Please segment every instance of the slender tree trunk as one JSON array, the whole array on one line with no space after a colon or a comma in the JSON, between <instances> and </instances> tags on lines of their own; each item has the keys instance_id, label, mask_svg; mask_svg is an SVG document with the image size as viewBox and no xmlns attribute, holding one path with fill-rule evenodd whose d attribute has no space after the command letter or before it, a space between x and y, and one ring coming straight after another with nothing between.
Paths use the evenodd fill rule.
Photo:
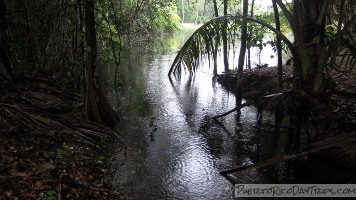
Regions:
<instances>
[{"instance_id":1,"label":"slender tree trunk","mask_svg":"<svg viewBox=\"0 0 356 200\"><path fill-rule=\"evenodd\" d=\"M217 75L217 56L219 44L219 40L220 38L219 33L216 34L218 34L215 38L215 43L213 49L213 66L214 64L213 70L213 74L216 75ZM218 11L217 4L216 0L213 0L214 9L214 13L215 17L218 17L219 16Z\"/></svg>"},{"instance_id":2,"label":"slender tree trunk","mask_svg":"<svg viewBox=\"0 0 356 200\"><path fill-rule=\"evenodd\" d=\"M217 75L217 63L218 65L217 61L218 47L218 38L215 38L215 44L213 48L213 53L212 51L213 55L213 66L214 64L213 69L213 74L214 76Z\"/></svg>"},{"instance_id":3,"label":"slender tree trunk","mask_svg":"<svg viewBox=\"0 0 356 200\"><path fill-rule=\"evenodd\" d=\"M94 74L97 63L97 49L96 32L95 27L94 4L94 0L85 0L85 19L86 37L88 48L87 58L86 81L86 91L85 106L85 110L86 118L90 120L90 121L101 122L99 111L97 106L96 101L94 89Z\"/></svg>"},{"instance_id":4,"label":"slender tree trunk","mask_svg":"<svg viewBox=\"0 0 356 200\"><path fill-rule=\"evenodd\" d=\"M282 49L281 38L277 35L276 34L276 38L277 58L278 78L278 82L279 90L282 91L283 89L283 82L282 77L283 79L282 62ZM275 108L275 122L276 132L279 132L279 128L283 120L284 115L283 104L277 104ZM272 0L273 7L275 20L276 28L279 32L280 30L280 25L279 14L277 5L276 0Z\"/></svg>"},{"instance_id":5,"label":"slender tree trunk","mask_svg":"<svg viewBox=\"0 0 356 200\"><path fill-rule=\"evenodd\" d=\"M247 51L247 69L251 69L251 50L250 37L251 37L250 35L253 34L253 28L252 26L248 26L250 27L248 32L249 32L248 38ZM254 15L254 1L256 0L252 0L250 11L250 16L253 17Z\"/></svg>"},{"instance_id":6,"label":"slender tree trunk","mask_svg":"<svg viewBox=\"0 0 356 200\"><path fill-rule=\"evenodd\" d=\"M218 11L217 3L216 0L213 0L214 12L214 16L217 17L219 16Z\"/></svg>"},{"instance_id":7,"label":"slender tree trunk","mask_svg":"<svg viewBox=\"0 0 356 200\"><path fill-rule=\"evenodd\" d=\"M78 56L79 56L81 65L74 66L76 67L76 81L76 89L79 91L81 88L82 84L82 79L84 66L85 67L83 63L84 61L84 48L82 48L83 40L82 36L81 36L83 32L82 25L82 5L80 1L81 0L77 0L76 11L76 32L75 37L77 38L76 41L76 51L75 55ZM79 36L82 39L78 40Z\"/></svg>"},{"instance_id":8,"label":"slender tree trunk","mask_svg":"<svg viewBox=\"0 0 356 200\"><path fill-rule=\"evenodd\" d=\"M237 94L236 92L237 103L239 103L239 101L241 105L242 97L242 86L243 70L245 57L247 38L248 40L247 29L247 21L244 17L242 24L241 31L241 43L239 56L238 60L237 85ZM247 17L248 11L248 0L243 0L243 16L246 17Z\"/></svg>"},{"instance_id":9,"label":"slender tree trunk","mask_svg":"<svg viewBox=\"0 0 356 200\"><path fill-rule=\"evenodd\" d=\"M282 91L283 89L283 82L282 78L283 74L282 65L282 49L281 38L277 35L276 34L276 39L277 57L278 74L279 90ZM276 0L272 0L273 7L275 20L276 28L279 32L280 30L280 24L278 8L276 2Z\"/></svg>"},{"instance_id":10,"label":"slender tree trunk","mask_svg":"<svg viewBox=\"0 0 356 200\"><path fill-rule=\"evenodd\" d=\"M86 76L85 69L86 68L85 61L85 54L84 43L84 39L85 39L83 34L79 34L80 36L80 38L79 47L81 51L80 54L81 65L83 80L86 80ZM83 5L82 0L77 0L77 3L79 8L78 13L79 11L79 29L80 33L83 33L84 31L83 25L84 23L83 9ZM86 85L85 81L82 82L84 82L83 87L83 91L85 95L86 92Z\"/></svg>"},{"instance_id":11,"label":"slender tree trunk","mask_svg":"<svg viewBox=\"0 0 356 200\"><path fill-rule=\"evenodd\" d=\"M228 0L224 0L224 15L227 15L228 14L227 9L228 11Z\"/></svg>"},{"instance_id":12,"label":"slender tree trunk","mask_svg":"<svg viewBox=\"0 0 356 200\"><path fill-rule=\"evenodd\" d=\"M113 125L117 122L116 116L107 98L102 85L96 72L97 62L97 42L96 38L95 17L94 12L95 0L85 0L85 18L86 38L88 47L87 60L87 73L86 80L87 86L85 98L85 110L86 118L92 121L97 122L103 122L108 124Z\"/></svg>"},{"instance_id":13,"label":"slender tree trunk","mask_svg":"<svg viewBox=\"0 0 356 200\"><path fill-rule=\"evenodd\" d=\"M228 56L229 55L228 48L227 28L228 24L226 20L225 19L223 26L222 33L223 45L223 49L224 65L224 69L226 73L229 69L229 65ZM228 0L224 0L224 15L227 15L228 4Z\"/></svg>"}]
</instances>

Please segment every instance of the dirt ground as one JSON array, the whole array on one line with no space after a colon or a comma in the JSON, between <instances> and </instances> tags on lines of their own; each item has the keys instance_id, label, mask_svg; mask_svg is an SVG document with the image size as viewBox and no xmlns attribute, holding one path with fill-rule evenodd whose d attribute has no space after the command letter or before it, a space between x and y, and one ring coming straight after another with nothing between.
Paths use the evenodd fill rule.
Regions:
<instances>
[{"instance_id":1,"label":"dirt ground","mask_svg":"<svg viewBox=\"0 0 356 200\"><path fill-rule=\"evenodd\" d=\"M57 86L54 80L43 78L20 77L14 80L14 84L4 83L0 85L0 164L0 199L120 199L120 194L112 189L111 184L110 157L109 153L111 150L105 145L108 141L117 140L118 143L122 142L109 128L83 120L82 111L83 104L82 97L76 92Z\"/></svg>"}]
</instances>

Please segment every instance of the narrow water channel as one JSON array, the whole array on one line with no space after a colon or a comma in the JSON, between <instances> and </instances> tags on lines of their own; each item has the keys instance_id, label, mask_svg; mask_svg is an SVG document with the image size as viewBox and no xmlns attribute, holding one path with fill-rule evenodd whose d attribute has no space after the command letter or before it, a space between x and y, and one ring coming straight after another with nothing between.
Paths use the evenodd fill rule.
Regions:
<instances>
[{"instance_id":1,"label":"narrow water channel","mask_svg":"<svg viewBox=\"0 0 356 200\"><path fill-rule=\"evenodd\" d=\"M212 81L212 75L206 67L198 72L195 77L191 79L187 76L170 80L167 75L176 53L167 53L152 55L143 55L139 52L122 59L121 77L125 77L124 86L119 97L112 93L112 98L118 109L123 111L119 127L119 134L125 141L127 146L126 157L121 152L115 158L115 174L112 180L125 196L135 199L233 199L234 193L234 187L219 172L243 165L255 163L269 158L284 151L283 146L288 136L281 134L277 137L273 134L265 134L256 128L256 107L247 107L242 110L241 121L241 126L236 126L236 114L230 114L222 120L226 130L214 122L211 117L229 110L235 107L235 97L218 84ZM283 182L288 173L287 166L281 165L266 169L245 171L241 174L235 174L234 178L240 183L270 183ZM272 113L264 112L264 123L273 123ZM111 69L110 74L115 70Z\"/></svg>"}]
</instances>

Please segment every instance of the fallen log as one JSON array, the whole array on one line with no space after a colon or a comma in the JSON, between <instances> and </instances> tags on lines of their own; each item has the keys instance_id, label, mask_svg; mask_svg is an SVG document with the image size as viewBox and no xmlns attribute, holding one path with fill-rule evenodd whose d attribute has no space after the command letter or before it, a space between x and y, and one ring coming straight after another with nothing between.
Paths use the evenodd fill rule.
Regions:
<instances>
[{"instance_id":1,"label":"fallen log","mask_svg":"<svg viewBox=\"0 0 356 200\"><path fill-rule=\"evenodd\" d=\"M237 184L237 181L236 181L229 176L229 174L230 174L247 170L269 166L275 164L292 159L299 157L304 156L339 145L343 145L343 144L356 141L356 132L352 132L347 134L335 136L328 138L324 140L312 143L309 146L309 148L301 152L296 152L289 154L281 156L276 157L268 160L259 162L254 164L241 166L234 169L223 171L219 173L227 179L227 180L233 184Z\"/></svg>"},{"instance_id":2,"label":"fallen log","mask_svg":"<svg viewBox=\"0 0 356 200\"><path fill-rule=\"evenodd\" d=\"M283 95L283 93L277 93L275 94L269 95L261 97L258 98L244 103L222 114L214 116L215 117L211 117L215 120L216 120L221 117L225 116L233 112L240 110L240 109L251 105L259 102L263 100L270 99L273 97L280 96L278 95Z\"/></svg>"}]
</instances>

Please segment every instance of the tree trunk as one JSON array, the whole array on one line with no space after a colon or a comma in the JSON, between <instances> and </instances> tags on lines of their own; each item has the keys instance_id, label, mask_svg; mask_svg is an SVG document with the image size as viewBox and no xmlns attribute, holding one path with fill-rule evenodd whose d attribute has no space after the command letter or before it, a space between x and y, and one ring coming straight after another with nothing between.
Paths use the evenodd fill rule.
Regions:
<instances>
[{"instance_id":1,"label":"tree trunk","mask_svg":"<svg viewBox=\"0 0 356 200\"><path fill-rule=\"evenodd\" d=\"M218 46L218 42L214 42L216 43L214 48L213 49L213 53L212 51L213 55L213 74L214 76L217 75L217 62ZM217 41L217 39L214 40Z\"/></svg>"},{"instance_id":2,"label":"tree trunk","mask_svg":"<svg viewBox=\"0 0 356 200\"><path fill-rule=\"evenodd\" d=\"M324 25L328 0L316 0L312 1L306 0L294 0L293 3L293 29L295 46L299 53L294 58L295 74L298 85L297 89L299 90L298 96L295 100L298 104L299 108L297 108L297 133L295 141L295 147L297 147L301 137L301 126L303 122L307 122L304 126L309 134L309 140L311 141L321 139L333 119L331 112L327 107L323 107L322 103L313 97L320 95L323 92L324 72L326 66L324 62L326 57L326 48L324 42L322 41L325 29ZM322 128L319 126L325 126Z\"/></svg>"},{"instance_id":3,"label":"tree trunk","mask_svg":"<svg viewBox=\"0 0 356 200\"><path fill-rule=\"evenodd\" d=\"M219 16L218 11L217 3L216 0L213 0L214 12L214 16L217 17Z\"/></svg>"},{"instance_id":4,"label":"tree trunk","mask_svg":"<svg viewBox=\"0 0 356 200\"><path fill-rule=\"evenodd\" d=\"M245 68L250 69L251 69L251 43L250 45L251 41L250 37L248 34L247 55L248 53L247 58L247 67ZM255 0L252 0L250 11L250 15L253 19L254 13L254 4ZM251 25L248 31L249 34L251 34L253 33L253 26Z\"/></svg>"},{"instance_id":5,"label":"tree trunk","mask_svg":"<svg viewBox=\"0 0 356 200\"><path fill-rule=\"evenodd\" d=\"M81 68L82 72L81 72L83 80L87 80L86 79L86 75L85 70L86 66L85 59L85 54L84 41L85 39L83 34L78 34L80 35L79 44L80 52ZM84 32L84 23L83 8L83 4L82 0L77 0L79 16L79 32L82 33ZM83 92L86 93L86 85L85 81L83 81ZM77 83L78 86L81 83ZM79 79L80 81L80 78Z\"/></svg>"},{"instance_id":6,"label":"tree trunk","mask_svg":"<svg viewBox=\"0 0 356 200\"><path fill-rule=\"evenodd\" d=\"M86 37L88 49L87 52L86 88L85 103L85 114L87 119L98 123L103 122L112 125L116 124L117 120L116 116L107 98L102 85L96 72L97 62L97 49L96 30L95 25L94 4L95 6L94 0L86 0L85 3L85 19Z\"/></svg>"},{"instance_id":7,"label":"tree trunk","mask_svg":"<svg viewBox=\"0 0 356 200\"><path fill-rule=\"evenodd\" d=\"M283 74L282 65L282 48L281 39L277 34L276 36L276 40L277 56L278 64L277 62L278 70L278 74L279 90L282 91L283 89L283 82L282 78ZM276 2L276 0L272 0L274 13L276 28L277 31L280 31L280 24L278 8Z\"/></svg>"},{"instance_id":8,"label":"tree trunk","mask_svg":"<svg viewBox=\"0 0 356 200\"><path fill-rule=\"evenodd\" d=\"M305 90L309 94L313 95L318 94L323 84L324 75L323 68L320 69L323 71L318 71L319 67L324 59L325 54L326 50L325 46L321 42L321 37L323 34L325 28L318 24L318 20L321 14L321 8L324 0L316 0L312 1L308 0L303 0L301 1L294 1L294 19L298 27L296 31L300 33L296 34L293 34L297 37L294 41L299 41L296 44L299 51L303 50L305 52L300 52L301 56L301 61L300 66L295 66L300 68L299 72L301 79L300 83L301 89Z\"/></svg>"},{"instance_id":9,"label":"tree trunk","mask_svg":"<svg viewBox=\"0 0 356 200\"><path fill-rule=\"evenodd\" d=\"M276 34L276 38L277 58L278 78L278 82L279 90L282 91L283 91L283 79L282 60L282 49L281 38L277 35ZM276 132L279 132L279 128L283 120L284 114L283 108L283 104L277 104L275 108L275 122ZM280 25L279 14L277 5L276 0L272 0L273 7L275 20L276 27L277 31L280 31Z\"/></svg>"},{"instance_id":10,"label":"tree trunk","mask_svg":"<svg viewBox=\"0 0 356 200\"><path fill-rule=\"evenodd\" d=\"M242 100L242 86L243 70L245 57L247 38L248 40L247 29L247 21L244 17L242 24L241 31L241 43L239 56L238 60L237 85L237 98L241 98ZM248 11L248 0L243 0L243 16L246 17L247 17Z\"/></svg>"},{"instance_id":11,"label":"tree trunk","mask_svg":"<svg viewBox=\"0 0 356 200\"><path fill-rule=\"evenodd\" d=\"M218 34L215 38L215 43L213 49L213 74L216 75L217 75L217 57L219 45L219 41L220 37L219 38L219 33L216 34ZM216 0L213 0L214 12L215 17L218 17L219 16L218 13L217 3Z\"/></svg>"},{"instance_id":12,"label":"tree trunk","mask_svg":"<svg viewBox=\"0 0 356 200\"><path fill-rule=\"evenodd\" d=\"M228 57L229 54L228 49L227 29L228 24L226 20L225 20L223 24L222 34L223 44L223 50L224 64L224 68L225 72L228 72L229 68L229 64ZM227 15L228 4L228 0L224 0L224 15Z\"/></svg>"}]
</instances>

